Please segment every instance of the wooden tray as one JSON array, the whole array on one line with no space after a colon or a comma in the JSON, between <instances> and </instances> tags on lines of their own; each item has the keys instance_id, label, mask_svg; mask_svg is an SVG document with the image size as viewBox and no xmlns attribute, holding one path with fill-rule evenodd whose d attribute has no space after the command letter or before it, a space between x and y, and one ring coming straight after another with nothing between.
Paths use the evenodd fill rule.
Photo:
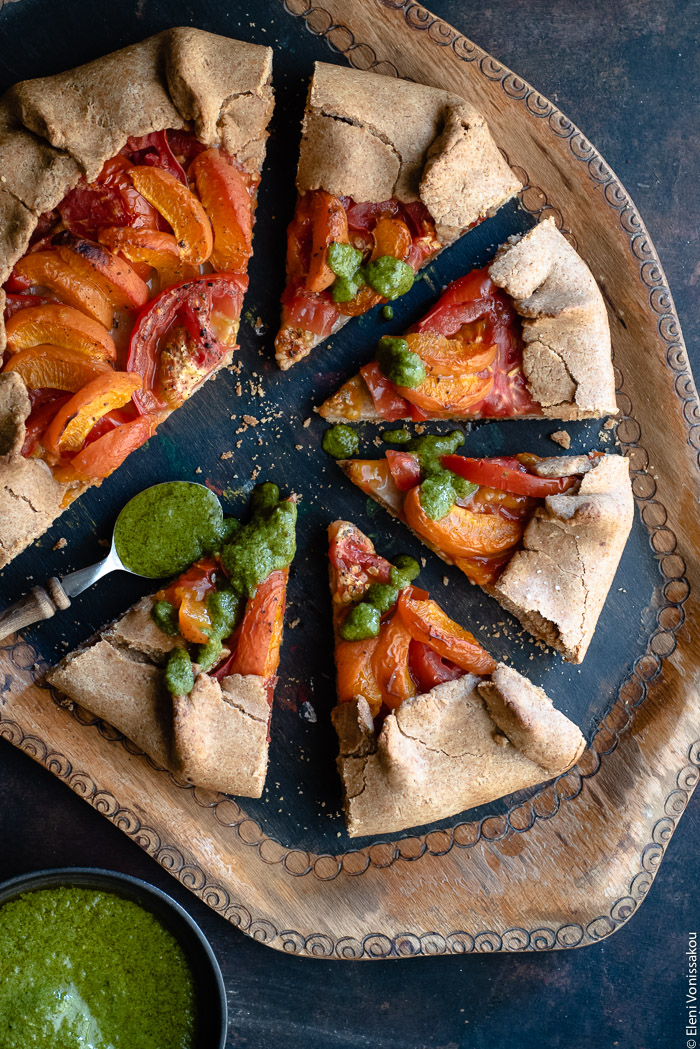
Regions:
<instances>
[{"instance_id":1,"label":"wooden tray","mask_svg":"<svg viewBox=\"0 0 700 1049\"><path fill-rule=\"evenodd\" d=\"M79 710L64 710L37 681L43 667L145 591L134 580L119 580L74 602L75 621L58 618L0 649L0 735L35 758L133 839L195 894L250 936L289 953L344 959L571 948L604 938L631 917L648 890L698 777L700 755L695 704L698 688L698 403L669 289L647 233L629 196L595 149L553 104L467 39L410 0L323 0L314 8L299 0L238 3L236 22L184 2L171 4L171 24L189 23L275 45L278 104L259 214L247 317L274 326L280 278L268 260L282 257L284 226L291 212L298 123L312 59L342 55L354 66L450 88L476 102L525 184L520 210L506 209L440 257L383 331L399 331L421 313L439 285L487 259L496 243L542 216L553 214L598 277L610 309L620 408L617 437L630 462L639 516L591 650L582 668L570 668L530 644L492 602L458 587L458 573L430 560L422 579L440 598L454 617L483 628L489 648L547 685L557 705L581 724L590 743L578 767L552 784L408 834L352 843L344 833L333 766L335 746L327 715L333 702L322 526L341 513L369 529L383 552L422 550L396 525L368 508L318 451L322 426L309 409L368 356L380 322L372 318L348 326L324 358L323 375L311 361L282 377L270 362L271 330L261 342L248 327L243 340L242 394L236 376L221 376L170 421L161 435L96 492L88 493L48 534L2 574L3 600L12 601L34 579L89 563L124 499L149 482L170 477L193 477L201 461L206 479L234 507L258 466L263 478L293 481L306 495L288 619L301 620L288 634L274 718L268 791L260 802L233 799L184 786L148 760L111 728ZM110 7L104 26L95 29L87 0L74 0L70 25L61 21L60 5L46 5L42 46L1 60L4 81L55 71L161 29ZM528 448L551 453L546 423L493 423L475 427L469 439L470 455ZM569 425L576 450L611 438L598 424ZM4 8L5 27L18 40L34 6ZM240 421L245 413L269 420L258 428ZM52 551L60 536L71 538L65 554ZM197 447L202 425L208 428L206 447ZM77 30L83 8L89 37ZM239 442L233 461L218 459ZM266 399L256 399L261 377Z\"/></svg>"}]
</instances>

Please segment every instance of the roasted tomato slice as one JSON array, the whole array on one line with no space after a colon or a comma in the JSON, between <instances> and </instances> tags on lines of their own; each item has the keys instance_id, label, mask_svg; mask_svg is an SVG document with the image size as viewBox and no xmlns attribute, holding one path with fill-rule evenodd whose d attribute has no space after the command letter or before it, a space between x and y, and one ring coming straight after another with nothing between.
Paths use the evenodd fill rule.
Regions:
<instances>
[{"instance_id":1,"label":"roasted tomato slice","mask_svg":"<svg viewBox=\"0 0 700 1049\"><path fill-rule=\"evenodd\" d=\"M108 412L124 405L130 401L135 391L141 387L141 375L110 371L94 379L83 387L61 408L52 421L45 434L44 443L48 451L59 457L65 453L76 452L82 447L88 434L97 421Z\"/></svg>"},{"instance_id":2,"label":"roasted tomato slice","mask_svg":"<svg viewBox=\"0 0 700 1049\"><path fill-rule=\"evenodd\" d=\"M389 583L391 567L390 563L375 552L370 540L356 528L350 527L344 522L334 522L329 528L329 557L333 578L333 590L334 602L343 604L353 601L362 594L370 582Z\"/></svg>"},{"instance_id":3,"label":"roasted tomato slice","mask_svg":"<svg viewBox=\"0 0 700 1049\"><path fill-rule=\"evenodd\" d=\"M94 238L101 229L110 226L126 226L157 229L162 220L158 213L133 186L127 173L133 166L125 156L119 155L106 162L98 178L90 184L83 180L65 196L58 209L66 228L78 236Z\"/></svg>"},{"instance_id":4,"label":"roasted tomato slice","mask_svg":"<svg viewBox=\"0 0 700 1049\"><path fill-rule=\"evenodd\" d=\"M506 518L496 513L476 513L469 509L455 504L450 512L439 520L433 520L425 513L420 502L420 488L416 487L406 494L403 509L405 518L410 527L421 537L452 559L480 556L491 557L501 554L514 547L521 539L524 527L523 522Z\"/></svg>"},{"instance_id":5,"label":"roasted tomato slice","mask_svg":"<svg viewBox=\"0 0 700 1049\"><path fill-rule=\"evenodd\" d=\"M53 238L53 244L59 255L68 265L73 267L86 282L92 282L102 291L114 309L130 309L142 307L148 301L149 291L147 284L141 279L127 262L114 254L103 245L87 239L78 237L67 230Z\"/></svg>"},{"instance_id":6,"label":"roasted tomato slice","mask_svg":"<svg viewBox=\"0 0 700 1049\"><path fill-rule=\"evenodd\" d=\"M11 316L6 324L7 346L11 354L39 344L48 344L79 352L94 360L115 360L116 350L112 337L103 325L73 307L57 304L47 304L25 308Z\"/></svg>"},{"instance_id":7,"label":"roasted tomato slice","mask_svg":"<svg viewBox=\"0 0 700 1049\"><path fill-rule=\"evenodd\" d=\"M496 663L477 641L474 636L449 617L437 603L431 600L416 599L413 588L407 587L400 591L398 605L398 613L413 639L430 646L441 658L449 660L466 672L482 675L492 674L496 667Z\"/></svg>"},{"instance_id":8,"label":"roasted tomato slice","mask_svg":"<svg viewBox=\"0 0 700 1049\"><path fill-rule=\"evenodd\" d=\"M387 459L371 460L352 459L347 461L343 464L343 469L350 480L366 494L374 498L397 515L402 512L403 494L398 488L390 470Z\"/></svg>"},{"instance_id":9,"label":"roasted tomato slice","mask_svg":"<svg viewBox=\"0 0 700 1049\"><path fill-rule=\"evenodd\" d=\"M211 254L213 246L213 234L211 224L202 204L188 188L169 172L157 167L140 166L130 169L129 174L135 189L151 203L170 225L178 242L183 260L198 265L206 261Z\"/></svg>"},{"instance_id":10,"label":"roasted tomato slice","mask_svg":"<svg viewBox=\"0 0 700 1049\"><path fill-rule=\"evenodd\" d=\"M15 371L22 377L28 389L48 388L76 392L99 375L112 371L111 367L103 361L95 361L79 351L64 348L54 345L36 345L13 354L3 369L4 372Z\"/></svg>"},{"instance_id":11,"label":"roasted tomato slice","mask_svg":"<svg viewBox=\"0 0 700 1049\"><path fill-rule=\"evenodd\" d=\"M213 558L202 558L196 562L164 590L158 592L157 599L170 602L178 610L178 625L180 633L188 642L205 645L210 637L211 620L207 606L207 597L216 587L216 577L219 567Z\"/></svg>"},{"instance_id":12,"label":"roasted tomato slice","mask_svg":"<svg viewBox=\"0 0 700 1049\"><path fill-rule=\"evenodd\" d=\"M268 681L275 675L279 661L279 654L282 637L288 575L288 569L272 572L256 589L254 596L248 600L242 621L237 633L235 653L228 668L228 674L257 675Z\"/></svg>"},{"instance_id":13,"label":"roasted tomato slice","mask_svg":"<svg viewBox=\"0 0 700 1049\"><path fill-rule=\"evenodd\" d=\"M166 289L148 303L137 317L131 336L126 368L143 376L144 389L136 394L134 399L141 412L160 411L166 407L166 403L156 390L159 360L159 342L180 316L191 335L194 352L193 363L204 376L216 366L231 347L222 345L212 325L212 313L218 310L238 320L248 278L239 274L217 274L203 276Z\"/></svg>"},{"instance_id":14,"label":"roasted tomato slice","mask_svg":"<svg viewBox=\"0 0 700 1049\"><path fill-rule=\"evenodd\" d=\"M444 456L442 462L444 466L468 480L483 486L519 495L541 498L569 490L579 482L580 476L550 477L540 477L528 471L527 467L515 457L476 459L455 455Z\"/></svg>"},{"instance_id":15,"label":"roasted tomato slice","mask_svg":"<svg viewBox=\"0 0 700 1049\"><path fill-rule=\"evenodd\" d=\"M419 694L427 693L438 685L450 680L454 680L464 675L465 671L460 667L450 661L443 658L427 644L412 639L409 649L409 666L412 676L418 687Z\"/></svg>"},{"instance_id":16,"label":"roasted tomato slice","mask_svg":"<svg viewBox=\"0 0 700 1049\"><path fill-rule=\"evenodd\" d=\"M59 390L51 388L30 390L31 411L25 423L25 437L22 449L22 455L26 457L41 453L40 440L49 424L61 407L70 400L70 393L64 393Z\"/></svg>"},{"instance_id":17,"label":"roasted tomato slice","mask_svg":"<svg viewBox=\"0 0 700 1049\"><path fill-rule=\"evenodd\" d=\"M243 272L252 253L253 204L250 191L250 179L236 164L218 149L209 149L199 154L192 164L191 173L195 179L198 194L213 228L214 244L210 259L215 271Z\"/></svg>"},{"instance_id":18,"label":"roasted tomato slice","mask_svg":"<svg viewBox=\"0 0 700 1049\"><path fill-rule=\"evenodd\" d=\"M42 305L47 305L56 301L46 297L25 293L18 294L6 292L5 296L4 317L5 323L15 314L25 309Z\"/></svg>"},{"instance_id":19,"label":"roasted tomato slice","mask_svg":"<svg viewBox=\"0 0 700 1049\"><path fill-rule=\"evenodd\" d=\"M302 283L297 282L288 285L282 296L283 327L300 329L310 332L319 337L325 337L331 333L339 318L339 313L335 303L317 294L305 291Z\"/></svg>"},{"instance_id":20,"label":"roasted tomato slice","mask_svg":"<svg viewBox=\"0 0 700 1049\"><path fill-rule=\"evenodd\" d=\"M194 279L199 276L199 268L193 264L182 261L176 237L172 234L150 229L133 229L129 227L109 227L99 233L99 240L112 251L120 254L133 264L145 264L149 271L152 267L158 274L161 288L165 289L173 284Z\"/></svg>"},{"instance_id":21,"label":"roasted tomato slice","mask_svg":"<svg viewBox=\"0 0 700 1049\"><path fill-rule=\"evenodd\" d=\"M408 491L420 483L420 465L417 454L388 449L386 453L386 460L397 488L401 491Z\"/></svg>"},{"instance_id":22,"label":"roasted tomato slice","mask_svg":"<svg viewBox=\"0 0 700 1049\"><path fill-rule=\"evenodd\" d=\"M132 136L127 139L127 144L121 151L129 160L133 164L139 166L154 166L159 167L168 172L180 181L183 185L187 186L187 178L181 165L172 151L166 131L157 131L141 136Z\"/></svg>"},{"instance_id":23,"label":"roasted tomato slice","mask_svg":"<svg viewBox=\"0 0 700 1049\"><path fill-rule=\"evenodd\" d=\"M411 417L411 410L409 401L398 393L398 388L384 376L377 361L373 361L359 369L361 374L370 392L377 412L388 422Z\"/></svg>"},{"instance_id":24,"label":"roasted tomato slice","mask_svg":"<svg viewBox=\"0 0 700 1049\"><path fill-rule=\"evenodd\" d=\"M28 278L33 286L47 287L64 303L84 312L97 321L108 330L112 327L114 310L112 305L102 290L93 283L85 280L73 261L68 262L54 249L27 254L14 266L18 273Z\"/></svg>"},{"instance_id":25,"label":"roasted tomato slice","mask_svg":"<svg viewBox=\"0 0 700 1049\"><path fill-rule=\"evenodd\" d=\"M371 662L373 674L381 693L383 702L390 710L394 710L405 700L417 694L417 689L409 668L409 647L412 639L409 631L399 615L395 613L390 621L382 625L377 645L373 653Z\"/></svg>"}]
</instances>

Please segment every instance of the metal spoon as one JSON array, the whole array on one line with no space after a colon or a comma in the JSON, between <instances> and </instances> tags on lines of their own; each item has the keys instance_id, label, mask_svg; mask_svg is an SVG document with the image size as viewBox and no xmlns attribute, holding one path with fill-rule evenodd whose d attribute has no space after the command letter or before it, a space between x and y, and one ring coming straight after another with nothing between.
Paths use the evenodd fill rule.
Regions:
<instances>
[{"instance_id":1,"label":"metal spoon","mask_svg":"<svg viewBox=\"0 0 700 1049\"><path fill-rule=\"evenodd\" d=\"M74 598L107 574L116 570L121 570L143 578L163 578L163 576L146 575L135 571L123 563L117 550L116 535L119 522L129 507L147 491L173 485L204 489L219 506L217 496L203 485L192 482L165 482L138 493L123 507L115 522L110 551L106 558L94 565L69 573L61 578L51 577L43 586L37 586L0 614L0 640L32 624L52 617L57 611L67 609Z\"/></svg>"}]
</instances>

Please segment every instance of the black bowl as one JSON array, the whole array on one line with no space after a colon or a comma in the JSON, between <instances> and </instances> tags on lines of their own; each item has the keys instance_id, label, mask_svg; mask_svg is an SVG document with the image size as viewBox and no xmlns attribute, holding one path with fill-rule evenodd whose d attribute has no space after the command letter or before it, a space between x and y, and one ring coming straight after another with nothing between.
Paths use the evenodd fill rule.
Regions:
<instances>
[{"instance_id":1,"label":"black bowl","mask_svg":"<svg viewBox=\"0 0 700 1049\"><path fill-rule=\"evenodd\" d=\"M225 1049L227 1030L227 1005L225 989L219 964L210 945L199 927L182 906L165 893L141 880L121 873L95 868L76 868L70 867L42 871L18 876L0 885L0 905L31 891L59 886L68 886L101 890L131 900L154 915L175 938L184 952L194 983L198 1017L193 1049Z\"/></svg>"}]
</instances>

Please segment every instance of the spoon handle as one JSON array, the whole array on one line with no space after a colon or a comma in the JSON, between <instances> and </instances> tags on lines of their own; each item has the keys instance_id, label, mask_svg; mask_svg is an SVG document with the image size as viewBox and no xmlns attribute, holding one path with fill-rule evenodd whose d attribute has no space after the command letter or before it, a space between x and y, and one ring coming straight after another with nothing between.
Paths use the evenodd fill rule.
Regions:
<instances>
[{"instance_id":1,"label":"spoon handle","mask_svg":"<svg viewBox=\"0 0 700 1049\"><path fill-rule=\"evenodd\" d=\"M0 640L32 624L52 617L56 611L63 610L70 606L71 602L59 579L52 576L46 583L45 587L37 586L0 614Z\"/></svg>"}]
</instances>

